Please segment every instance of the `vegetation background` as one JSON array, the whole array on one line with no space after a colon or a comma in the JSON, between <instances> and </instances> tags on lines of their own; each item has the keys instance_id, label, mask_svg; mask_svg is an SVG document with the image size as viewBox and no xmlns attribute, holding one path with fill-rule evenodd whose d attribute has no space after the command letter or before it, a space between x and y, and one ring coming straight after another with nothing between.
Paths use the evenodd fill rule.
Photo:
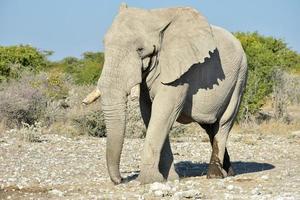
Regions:
<instances>
[{"instance_id":1,"label":"vegetation background","mask_svg":"<svg viewBox=\"0 0 300 200\"><path fill-rule=\"evenodd\" d=\"M71 135L86 135L102 137L106 135L103 119L99 102L89 106L82 106L81 101L94 87L101 73L104 61L104 52L84 52L81 58L67 57L59 61L50 61L46 58L54 52L50 51L43 51L29 45L20 45L18 46L0 46L0 133L10 133L21 129L25 139L33 142L38 141L42 134L49 133ZM291 129L299 129L299 112L297 108L300 102L300 54L288 47L286 43L281 39L263 36L256 32L238 32L234 35L240 40L247 55L249 72L247 86L236 122L236 128L249 131L249 127L267 127L277 123L278 129L265 128L266 132L284 131L287 126ZM145 128L141 120L138 103L128 101L127 132L127 137L143 137L145 133ZM184 134L194 134L194 125L183 125L175 124L172 131L172 136L178 136Z\"/></svg>"}]
</instances>

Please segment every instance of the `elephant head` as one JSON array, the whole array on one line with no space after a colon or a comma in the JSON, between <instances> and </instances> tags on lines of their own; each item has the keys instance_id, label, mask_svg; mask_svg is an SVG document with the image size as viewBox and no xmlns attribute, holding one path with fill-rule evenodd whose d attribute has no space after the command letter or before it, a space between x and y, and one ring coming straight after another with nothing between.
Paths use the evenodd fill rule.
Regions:
<instances>
[{"instance_id":1,"label":"elephant head","mask_svg":"<svg viewBox=\"0 0 300 200\"><path fill-rule=\"evenodd\" d=\"M134 8L127 8L127 6L122 6L111 27L105 36L104 42L105 50L105 61L101 76L98 82L98 87L89 97L87 103L91 102L100 95L99 89L101 92L101 99L102 109L104 113L107 130L107 147L106 156L108 169L111 180L116 184L121 182L121 177L119 169L120 159L124 139L125 127L126 105L127 95L142 82L143 72L151 67L155 67L160 66L160 80L162 84L168 84L173 82L184 74L193 65L204 61L216 47L210 26L204 17L194 9L188 8L173 8L167 9L145 10Z\"/></svg>"}]
</instances>

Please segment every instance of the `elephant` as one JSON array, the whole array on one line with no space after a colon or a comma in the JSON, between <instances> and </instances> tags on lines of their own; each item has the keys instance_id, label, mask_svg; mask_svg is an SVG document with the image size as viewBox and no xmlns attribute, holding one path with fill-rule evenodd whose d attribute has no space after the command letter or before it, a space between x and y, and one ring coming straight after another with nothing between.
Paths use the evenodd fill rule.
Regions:
<instances>
[{"instance_id":1,"label":"elephant","mask_svg":"<svg viewBox=\"0 0 300 200\"><path fill-rule=\"evenodd\" d=\"M110 178L114 184L118 184L124 182L119 169L126 125L126 103L130 94L134 97L138 96L142 118L147 128L141 159L140 170L138 179L142 184L172 180L179 178L174 166L174 161L169 138L170 129L175 121L183 124L194 123L205 129L209 137L212 149L212 153L208 167L207 178L222 178L235 175L226 146L226 142L238 111L247 78L247 59L240 42L228 31L220 27L209 24L206 18L198 11L189 7L180 7L148 10L121 5L120 9L104 38L105 62L95 90L84 99L82 103L89 104L100 96L107 132L106 161Z\"/></svg>"}]
</instances>

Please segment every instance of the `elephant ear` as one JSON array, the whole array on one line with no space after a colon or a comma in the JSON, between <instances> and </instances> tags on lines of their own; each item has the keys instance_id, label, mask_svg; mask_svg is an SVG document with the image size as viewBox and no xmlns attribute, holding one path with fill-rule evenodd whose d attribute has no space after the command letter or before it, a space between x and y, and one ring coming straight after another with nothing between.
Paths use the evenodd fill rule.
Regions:
<instances>
[{"instance_id":1,"label":"elephant ear","mask_svg":"<svg viewBox=\"0 0 300 200\"><path fill-rule=\"evenodd\" d=\"M179 78L188 71L191 66L198 63L203 63L205 59L210 57L210 52L212 52L216 49L216 45L211 28L207 21L205 17L195 10L190 8L180 8L176 10L176 14L172 21L167 24L161 31L161 50L159 56L159 64L161 68L161 82L165 84L171 83Z\"/></svg>"}]
</instances>

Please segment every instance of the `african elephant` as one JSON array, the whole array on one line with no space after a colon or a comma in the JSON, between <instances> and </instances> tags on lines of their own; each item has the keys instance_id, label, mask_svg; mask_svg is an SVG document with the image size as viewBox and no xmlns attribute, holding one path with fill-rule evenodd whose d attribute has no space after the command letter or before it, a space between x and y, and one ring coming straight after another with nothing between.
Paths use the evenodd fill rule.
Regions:
<instances>
[{"instance_id":1,"label":"african elephant","mask_svg":"<svg viewBox=\"0 0 300 200\"><path fill-rule=\"evenodd\" d=\"M209 137L212 148L212 153L207 174L207 178L222 178L234 174L226 146L226 142L238 109L247 78L247 65L246 56L240 43L231 33L219 27L210 25L202 14L194 9L186 7L147 10L135 8L129 8L123 5L104 38L105 54L105 63L96 89L84 101L87 105L101 95L101 103L104 114L107 131L107 138L106 157L108 170L111 180L116 184L121 183L122 179L119 171L120 157L124 139L127 96L131 93L139 93L140 108L143 120L147 128L145 141L141 158L140 171L138 179L141 183L150 183L156 181L170 180L178 178L173 163L173 158L168 135L175 120L184 124L195 122L205 129Z\"/></svg>"}]
</instances>

